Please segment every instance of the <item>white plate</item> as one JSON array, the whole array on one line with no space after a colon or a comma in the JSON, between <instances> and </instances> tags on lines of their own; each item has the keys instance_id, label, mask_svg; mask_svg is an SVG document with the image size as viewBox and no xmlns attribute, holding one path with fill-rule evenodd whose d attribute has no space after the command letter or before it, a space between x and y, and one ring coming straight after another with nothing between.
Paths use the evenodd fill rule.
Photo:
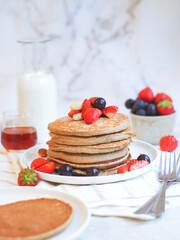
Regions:
<instances>
[{"instance_id":1,"label":"white plate","mask_svg":"<svg viewBox=\"0 0 180 240\"><path fill-rule=\"evenodd\" d=\"M71 195L63 193L59 191L31 187L9 187L7 188L5 187L0 188L1 197L0 198L0 205L1 205L18 201L23 200L35 199L44 197L47 198L54 198L59 199L68 203L73 207L74 211L74 216L72 221L68 227L65 230L58 234L48 239L55 240L68 240L76 238L80 233L84 230L88 223L90 218L90 214L87 207L82 201L75 197Z\"/></svg>"},{"instance_id":2,"label":"white plate","mask_svg":"<svg viewBox=\"0 0 180 240\"><path fill-rule=\"evenodd\" d=\"M139 176L145 173L151 169L153 167L158 154L156 148L149 144L140 140L134 139L129 148L130 148L130 152L132 156L132 158L137 158L141 153L146 154L150 157L151 161L151 163L144 167L130 172L128 172L121 174L116 174L105 176L86 177L80 176L65 176L54 174L50 174L39 172L39 176L41 179L53 182L60 183L80 185L93 184L98 184L109 183L126 180L129 179ZM46 143L42 145L38 145L29 149L23 153L23 154L20 160L22 166L25 167L29 166L30 167L32 160L38 157L39 157L38 152L39 148L47 148L47 147Z\"/></svg>"}]
</instances>

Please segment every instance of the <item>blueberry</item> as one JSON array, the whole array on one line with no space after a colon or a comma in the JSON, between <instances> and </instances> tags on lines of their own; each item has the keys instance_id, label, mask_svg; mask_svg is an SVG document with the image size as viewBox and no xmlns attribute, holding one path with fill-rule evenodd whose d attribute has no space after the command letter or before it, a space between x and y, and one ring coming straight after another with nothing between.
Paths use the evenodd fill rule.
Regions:
<instances>
[{"instance_id":1,"label":"blueberry","mask_svg":"<svg viewBox=\"0 0 180 240\"><path fill-rule=\"evenodd\" d=\"M59 169L59 175L72 176L72 167L70 165L66 164L62 164Z\"/></svg>"},{"instance_id":2,"label":"blueberry","mask_svg":"<svg viewBox=\"0 0 180 240\"><path fill-rule=\"evenodd\" d=\"M136 112L137 115L146 116L146 110L144 109L138 109Z\"/></svg>"},{"instance_id":3,"label":"blueberry","mask_svg":"<svg viewBox=\"0 0 180 240\"><path fill-rule=\"evenodd\" d=\"M95 108L99 108L97 109L103 110L105 108L106 104L106 102L104 98L96 98L93 104L94 109Z\"/></svg>"},{"instance_id":4,"label":"blueberry","mask_svg":"<svg viewBox=\"0 0 180 240\"><path fill-rule=\"evenodd\" d=\"M132 113L136 113L137 111L137 110L141 109L145 109L147 105L147 103L141 99L137 99L134 104L132 108Z\"/></svg>"},{"instance_id":5,"label":"blueberry","mask_svg":"<svg viewBox=\"0 0 180 240\"><path fill-rule=\"evenodd\" d=\"M152 103L149 103L146 109L146 112L148 116L153 116L157 115L157 112L156 105Z\"/></svg>"},{"instance_id":6,"label":"blueberry","mask_svg":"<svg viewBox=\"0 0 180 240\"><path fill-rule=\"evenodd\" d=\"M133 99L130 99L126 100L125 104L126 108L131 109L133 106L135 102Z\"/></svg>"},{"instance_id":7,"label":"blueberry","mask_svg":"<svg viewBox=\"0 0 180 240\"><path fill-rule=\"evenodd\" d=\"M89 167L91 168L88 168L86 172L87 176L98 176L99 174L99 173L98 169L94 167Z\"/></svg>"},{"instance_id":8,"label":"blueberry","mask_svg":"<svg viewBox=\"0 0 180 240\"><path fill-rule=\"evenodd\" d=\"M140 154L137 159L138 160L144 160L149 162L150 164L150 159L148 155L144 154Z\"/></svg>"}]
</instances>

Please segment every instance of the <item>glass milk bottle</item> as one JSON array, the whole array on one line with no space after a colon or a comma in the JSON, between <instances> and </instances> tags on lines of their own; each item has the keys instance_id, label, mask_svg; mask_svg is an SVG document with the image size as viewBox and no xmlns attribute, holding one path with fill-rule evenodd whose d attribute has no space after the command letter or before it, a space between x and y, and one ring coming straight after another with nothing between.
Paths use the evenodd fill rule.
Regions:
<instances>
[{"instance_id":1,"label":"glass milk bottle","mask_svg":"<svg viewBox=\"0 0 180 240\"><path fill-rule=\"evenodd\" d=\"M49 123L53 121L57 118L57 90L56 81L54 77L51 73L47 71L46 45L49 39L37 40L26 40L19 40L18 42L22 44L24 57L23 59L24 63L24 72L18 80L17 89L18 87L18 105L20 113L25 113L33 110L34 122L37 132L38 139L38 143L45 142L49 139L48 130L47 128Z\"/></svg>"}]
</instances>

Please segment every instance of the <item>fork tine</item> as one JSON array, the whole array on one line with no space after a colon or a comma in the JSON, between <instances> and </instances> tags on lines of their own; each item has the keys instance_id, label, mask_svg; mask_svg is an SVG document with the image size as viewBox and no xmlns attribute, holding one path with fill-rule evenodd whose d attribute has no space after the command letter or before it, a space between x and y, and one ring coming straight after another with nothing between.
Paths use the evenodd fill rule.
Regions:
<instances>
[{"instance_id":1,"label":"fork tine","mask_svg":"<svg viewBox=\"0 0 180 240\"><path fill-rule=\"evenodd\" d=\"M173 166L173 173L176 174L177 165L176 160L176 153L174 151L174 155L173 153L174 157Z\"/></svg>"},{"instance_id":2,"label":"fork tine","mask_svg":"<svg viewBox=\"0 0 180 240\"><path fill-rule=\"evenodd\" d=\"M172 172L172 153L170 151L170 156L168 160L169 160L169 164L168 173L167 173L169 177Z\"/></svg>"},{"instance_id":3,"label":"fork tine","mask_svg":"<svg viewBox=\"0 0 180 240\"><path fill-rule=\"evenodd\" d=\"M163 174L162 171L162 160L163 156L162 152L161 152L159 165L158 172L159 177Z\"/></svg>"},{"instance_id":4,"label":"fork tine","mask_svg":"<svg viewBox=\"0 0 180 240\"><path fill-rule=\"evenodd\" d=\"M180 153L177 160L177 166L178 170L177 173L177 177L179 177L180 175L180 169L179 165L180 159Z\"/></svg>"},{"instance_id":5,"label":"fork tine","mask_svg":"<svg viewBox=\"0 0 180 240\"><path fill-rule=\"evenodd\" d=\"M164 176L167 172L166 166L167 158L167 153L165 151L165 155L164 166ZM161 165L161 167L162 167L162 166Z\"/></svg>"}]
</instances>

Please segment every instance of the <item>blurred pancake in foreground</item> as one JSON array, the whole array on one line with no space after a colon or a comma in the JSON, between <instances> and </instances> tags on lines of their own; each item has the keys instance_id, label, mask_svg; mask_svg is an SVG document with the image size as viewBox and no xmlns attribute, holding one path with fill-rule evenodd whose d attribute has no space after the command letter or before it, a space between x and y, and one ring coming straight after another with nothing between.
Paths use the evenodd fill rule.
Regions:
<instances>
[{"instance_id":1,"label":"blurred pancake in foreground","mask_svg":"<svg viewBox=\"0 0 180 240\"><path fill-rule=\"evenodd\" d=\"M45 198L36 199L21 201L0 206L0 239L7 240L11 239L12 240L25 240L46 239L64 230L70 223L73 217L73 211L72 207L68 204L60 200L56 199Z\"/></svg>"}]
</instances>

